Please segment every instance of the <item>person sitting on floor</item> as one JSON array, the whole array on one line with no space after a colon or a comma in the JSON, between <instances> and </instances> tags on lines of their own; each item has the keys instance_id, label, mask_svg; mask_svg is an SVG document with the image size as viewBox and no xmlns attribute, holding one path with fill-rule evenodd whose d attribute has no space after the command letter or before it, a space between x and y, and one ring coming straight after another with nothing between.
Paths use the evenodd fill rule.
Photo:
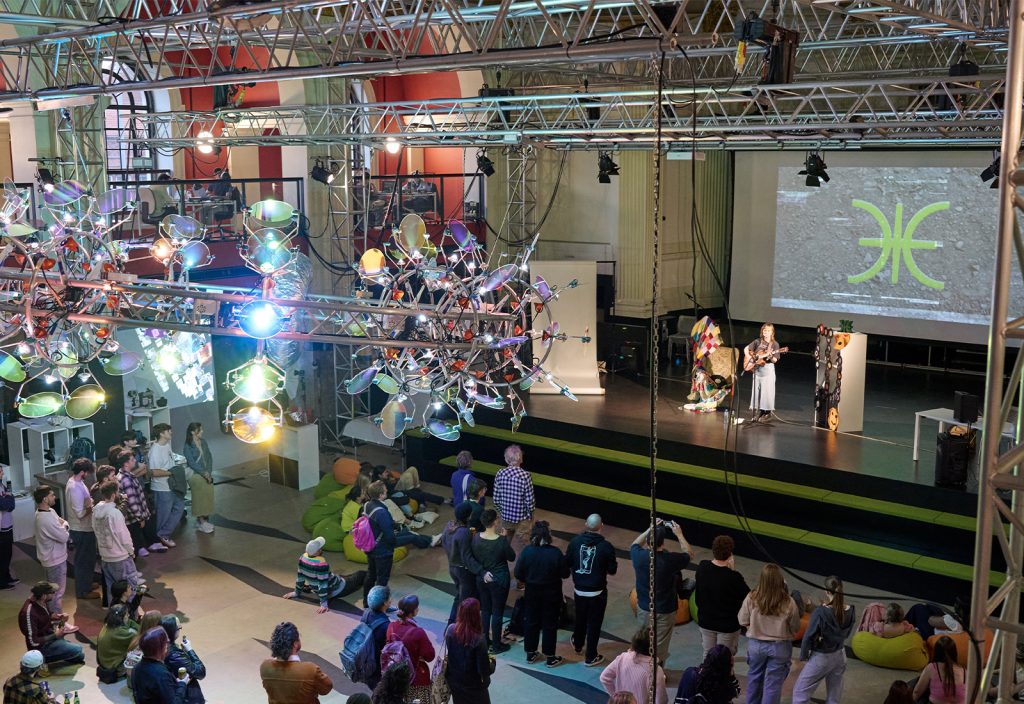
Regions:
<instances>
[{"instance_id":1,"label":"person sitting on floor","mask_svg":"<svg viewBox=\"0 0 1024 704\"><path fill-rule=\"evenodd\" d=\"M283 595L287 599L293 599L305 592L315 592L319 599L318 614L326 613L329 609L330 598L347 596L361 588L366 575L365 571L360 571L346 577L332 573L329 565L322 553L326 540L322 537L317 537L307 543L305 553L299 558L296 582L296 589Z\"/></svg>"},{"instance_id":2,"label":"person sitting on floor","mask_svg":"<svg viewBox=\"0 0 1024 704\"><path fill-rule=\"evenodd\" d=\"M20 658L20 671L5 681L3 688L3 701L14 703L45 704L56 701L52 695L48 695L41 685L35 681L45 663L42 653L37 650L29 650Z\"/></svg>"},{"instance_id":3,"label":"person sitting on floor","mask_svg":"<svg viewBox=\"0 0 1024 704\"><path fill-rule=\"evenodd\" d=\"M168 615L161 618L160 625L167 634L169 641L168 651L164 663L168 671L175 677L184 669L189 678L186 688L184 704L205 704L205 699L199 681L206 677L206 667L196 653L187 637L182 637L180 646L177 641L180 630L180 623L177 617L173 615Z\"/></svg>"},{"instance_id":4,"label":"person sitting on floor","mask_svg":"<svg viewBox=\"0 0 1024 704\"><path fill-rule=\"evenodd\" d=\"M97 640L97 676L100 682L110 684L126 677L124 662L133 641L139 634L139 624L130 617L130 607L123 603L115 603L108 611Z\"/></svg>"},{"instance_id":5,"label":"person sitting on floor","mask_svg":"<svg viewBox=\"0 0 1024 704\"><path fill-rule=\"evenodd\" d=\"M56 585L43 581L35 584L31 589L31 597L25 601L18 615L18 623L28 650L36 650L42 653L47 663L76 664L85 664L84 650L80 645L66 642L63 636L80 630L74 626L66 626L61 614L51 613L49 606L57 589Z\"/></svg>"},{"instance_id":6,"label":"person sitting on floor","mask_svg":"<svg viewBox=\"0 0 1024 704\"><path fill-rule=\"evenodd\" d=\"M704 704L727 704L739 695L740 687L733 671L733 652L727 644L716 644L709 648L701 665L687 668L683 674L673 704L688 704L695 701L695 696L700 695Z\"/></svg>"},{"instance_id":7,"label":"person sitting on floor","mask_svg":"<svg viewBox=\"0 0 1024 704\"><path fill-rule=\"evenodd\" d=\"M157 626L143 633L140 643L143 658L133 671L131 677L131 686L136 704L184 704L189 677L187 673L180 677L170 673L164 664L169 648L169 640L163 628Z\"/></svg>"},{"instance_id":8,"label":"person sitting on floor","mask_svg":"<svg viewBox=\"0 0 1024 704\"><path fill-rule=\"evenodd\" d=\"M890 602L885 609L885 615L884 620L878 621L869 624L868 631L874 635L884 638L893 638L915 631L914 626L905 619L905 614L901 605L895 602Z\"/></svg>"},{"instance_id":9,"label":"person sitting on floor","mask_svg":"<svg viewBox=\"0 0 1024 704\"><path fill-rule=\"evenodd\" d=\"M921 673L913 691L913 699L918 702L925 698L932 704L964 704L966 691L965 686L966 671L957 662L957 650L955 642L947 636L942 636L935 644L931 661Z\"/></svg>"},{"instance_id":10,"label":"person sitting on floor","mask_svg":"<svg viewBox=\"0 0 1024 704\"><path fill-rule=\"evenodd\" d=\"M362 489L358 483L353 485L347 494L341 517L341 525L342 529L346 534L351 533L353 525L360 514L363 504L366 500Z\"/></svg>"}]
</instances>

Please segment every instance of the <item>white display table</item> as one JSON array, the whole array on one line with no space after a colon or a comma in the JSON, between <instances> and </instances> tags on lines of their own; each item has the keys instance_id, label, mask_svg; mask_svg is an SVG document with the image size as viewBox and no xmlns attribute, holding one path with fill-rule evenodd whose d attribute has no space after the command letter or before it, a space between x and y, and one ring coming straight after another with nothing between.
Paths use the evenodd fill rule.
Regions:
<instances>
[{"instance_id":1,"label":"white display table","mask_svg":"<svg viewBox=\"0 0 1024 704\"><path fill-rule=\"evenodd\" d=\"M282 426L268 446L269 456L268 461L270 482L299 490L311 488L317 485L320 479L320 464L318 427L315 423L296 427Z\"/></svg>"}]
</instances>

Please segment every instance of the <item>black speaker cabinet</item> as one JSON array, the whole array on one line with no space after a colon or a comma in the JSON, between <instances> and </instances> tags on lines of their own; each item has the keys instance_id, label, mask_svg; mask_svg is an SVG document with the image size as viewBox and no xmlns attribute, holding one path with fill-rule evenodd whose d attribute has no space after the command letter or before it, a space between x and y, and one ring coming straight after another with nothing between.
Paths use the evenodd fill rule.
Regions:
<instances>
[{"instance_id":1,"label":"black speaker cabinet","mask_svg":"<svg viewBox=\"0 0 1024 704\"><path fill-rule=\"evenodd\" d=\"M979 401L978 396L957 390L954 394L953 411L954 419L962 423L972 424L977 422L979 414Z\"/></svg>"}]
</instances>

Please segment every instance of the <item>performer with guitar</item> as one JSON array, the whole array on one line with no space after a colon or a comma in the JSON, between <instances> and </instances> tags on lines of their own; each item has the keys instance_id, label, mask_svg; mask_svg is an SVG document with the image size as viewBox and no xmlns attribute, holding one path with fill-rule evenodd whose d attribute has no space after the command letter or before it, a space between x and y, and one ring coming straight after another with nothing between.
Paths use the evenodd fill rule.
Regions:
<instances>
[{"instance_id":1,"label":"performer with guitar","mask_svg":"<svg viewBox=\"0 0 1024 704\"><path fill-rule=\"evenodd\" d=\"M750 407L752 412L752 421L756 422L771 415L775 407L775 385L776 381L775 364L788 348L781 348L775 339L775 330L773 324L765 323L760 327L760 336L744 348L744 372L754 371L754 375Z\"/></svg>"}]
</instances>

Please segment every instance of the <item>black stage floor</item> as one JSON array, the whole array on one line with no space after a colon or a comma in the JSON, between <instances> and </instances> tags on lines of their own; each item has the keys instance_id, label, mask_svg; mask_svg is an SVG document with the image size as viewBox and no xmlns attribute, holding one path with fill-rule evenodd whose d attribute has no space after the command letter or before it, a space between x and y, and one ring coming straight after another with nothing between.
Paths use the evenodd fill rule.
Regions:
<instances>
[{"instance_id":1,"label":"black stage floor","mask_svg":"<svg viewBox=\"0 0 1024 704\"><path fill-rule=\"evenodd\" d=\"M813 427L814 363L810 357L790 354L777 366L776 419L769 424L730 424L728 413L694 413L681 409L690 388L685 372L676 367L664 367L659 382L659 435L662 439L712 449L728 449L747 455L769 458L909 483L933 485L937 423L922 419L920 460L914 463L912 453L915 411L951 406L954 390L984 395L983 376L868 364L866 378L864 431L860 433L835 433ZM612 374L604 375L605 396L581 396L577 404L558 395L530 395L526 400L528 414L535 418L646 437L649 431L649 378ZM740 379L738 398L738 417L749 417L750 376ZM976 491L976 474L972 471L967 491Z\"/></svg>"}]
</instances>

